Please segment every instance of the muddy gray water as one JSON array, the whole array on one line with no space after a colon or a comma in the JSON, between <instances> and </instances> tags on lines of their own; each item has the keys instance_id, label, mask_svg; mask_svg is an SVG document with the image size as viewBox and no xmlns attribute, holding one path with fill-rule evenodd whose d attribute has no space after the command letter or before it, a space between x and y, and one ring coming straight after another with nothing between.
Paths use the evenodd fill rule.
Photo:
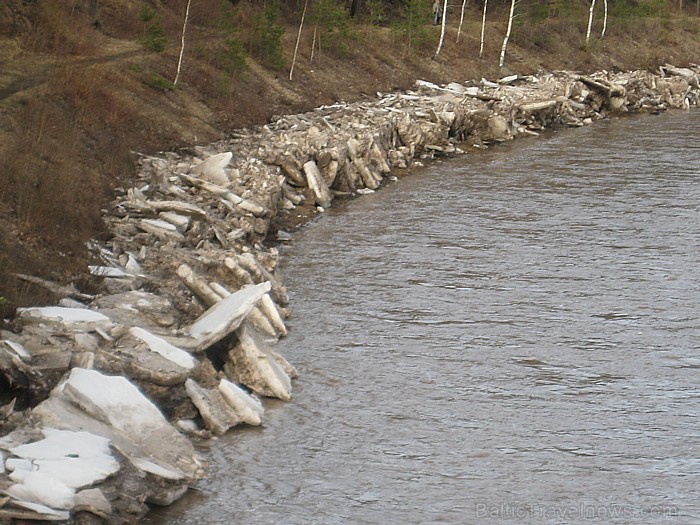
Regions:
<instances>
[{"instance_id":1,"label":"muddy gray water","mask_svg":"<svg viewBox=\"0 0 700 525\"><path fill-rule=\"evenodd\" d=\"M592 127L507 144L481 154L439 162L372 195L337 206L301 232L283 250L283 267L294 311L290 335L278 348L302 373L291 403L269 403L265 428L232 431L207 451L212 475L181 502L150 517L148 523L190 524L599 523L700 523L700 112L676 113L597 123Z\"/></svg>"}]
</instances>

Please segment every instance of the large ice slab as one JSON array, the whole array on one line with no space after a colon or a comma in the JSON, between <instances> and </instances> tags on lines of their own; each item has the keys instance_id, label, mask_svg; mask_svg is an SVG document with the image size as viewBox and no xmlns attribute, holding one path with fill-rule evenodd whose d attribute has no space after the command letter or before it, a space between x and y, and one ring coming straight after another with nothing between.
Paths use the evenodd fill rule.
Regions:
<instances>
[{"instance_id":1,"label":"large ice slab","mask_svg":"<svg viewBox=\"0 0 700 525\"><path fill-rule=\"evenodd\" d=\"M202 477L201 465L196 457L192 443L169 424L158 408L124 377L106 376L94 370L75 368L64 382L53 391L51 397L34 409L34 414L44 426L67 430L83 430L106 438L140 470L157 477L188 483Z\"/></svg>"},{"instance_id":2,"label":"large ice slab","mask_svg":"<svg viewBox=\"0 0 700 525\"><path fill-rule=\"evenodd\" d=\"M43 428L42 433L46 439L11 448L10 452L16 456L31 460L34 467L40 472L51 476L73 489L78 489L102 481L119 470L120 466L118 461L113 457L109 447L109 439L86 432L78 432L48 428Z\"/></svg>"},{"instance_id":3,"label":"large ice slab","mask_svg":"<svg viewBox=\"0 0 700 525\"><path fill-rule=\"evenodd\" d=\"M18 309L20 320L25 323L58 325L73 330L94 330L98 328L104 330L109 330L113 325L112 321L102 313L87 309L65 307L51 306L49 307L38 307L22 308Z\"/></svg>"},{"instance_id":4,"label":"large ice slab","mask_svg":"<svg viewBox=\"0 0 700 525\"><path fill-rule=\"evenodd\" d=\"M148 329L171 326L175 323L174 308L171 302L166 298L150 293L142 291L131 291L118 294L99 297L93 303L99 310L115 322L127 326L140 326Z\"/></svg>"},{"instance_id":5,"label":"large ice slab","mask_svg":"<svg viewBox=\"0 0 700 525\"><path fill-rule=\"evenodd\" d=\"M181 349L176 347L165 340L139 327L134 327L129 330L131 334L142 341L154 352L174 363L189 370L193 369L196 365L196 360L192 355Z\"/></svg>"},{"instance_id":6,"label":"large ice slab","mask_svg":"<svg viewBox=\"0 0 700 525\"><path fill-rule=\"evenodd\" d=\"M214 155L193 167L191 171L193 175L200 177L215 184L226 185L230 182L229 178L224 169L230 162L233 156L232 152L226 152Z\"/></svg>"},{"instance_id":7,"label":"large ice slab","mask_svg":"<svg viewBox=\"0 0 700 525\"><path fill-rule=\"evenodd\" d=\"M206 311L190 326L189 335L199 341L197 348L198 351L204 350L234 331L238 328L250 311L271 288L270 282L264 282L238 291L220 301Z\"/></svg>"},{"instance_id":8,"label":"large ice slab","mask_svg":"<svg viewBox=\"0 0 700 525\"><path fill-rule=\"evenodd\" d=\"M225 367L232 378L260 395L278 398L284 400L290 400L292 390L290 378L268 349L263 341L249 322L243 322L236 332L238 343L228 352L228 361Z\"/></svg>"}]
</instances>

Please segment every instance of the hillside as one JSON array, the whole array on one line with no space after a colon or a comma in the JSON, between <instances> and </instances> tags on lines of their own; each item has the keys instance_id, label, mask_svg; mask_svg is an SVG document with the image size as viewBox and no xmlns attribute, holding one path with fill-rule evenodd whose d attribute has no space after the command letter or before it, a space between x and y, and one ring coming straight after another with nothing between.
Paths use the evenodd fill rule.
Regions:
<instances>
[{"instance_id":1,"label":"hillside","mask_svg":"<svg viewBox=\"0 0 700 525\"><path fill-rule=\"evenodd\" d=\"M482 7L469 3L458 43L459 2L450 8L444 45L438 58L433 57L441 31L430 23L430 2L408 2L420 6L420 18L410 20L401 2L366 2L362 19L350 19L340 2L317 2L336 7L321 14L307 13L292 80L290 75L302 3L278 2L192 0L180 81L175 85L185 1L85 0L62 2L7 0L0 8L0 200L0 314L7 318L17 306L52 301L49 293L16 277L18 272L65 284L72 282L87 292L98 284L83 275L88 261L87 240L105 235L100 210L108 206L113 190L133 176L136 158L155 151L190 147L219 139L236 129L264 124L274 115L300 112L325 104L409 88L418 77L437 83L569 68L582 71L656 68L666 62L681 66L700 61L700 20L694 3L685 6L661 2L612 2L605 37L601 39L602 7L596 10L593 38L585 45L588 5L581 2L521 2L503 68L497 64L507 21L507 4L489 5L483 58L479 58ZM381 14L368 8L382 4L385 8Z\"/></svg>"}]
</instances>

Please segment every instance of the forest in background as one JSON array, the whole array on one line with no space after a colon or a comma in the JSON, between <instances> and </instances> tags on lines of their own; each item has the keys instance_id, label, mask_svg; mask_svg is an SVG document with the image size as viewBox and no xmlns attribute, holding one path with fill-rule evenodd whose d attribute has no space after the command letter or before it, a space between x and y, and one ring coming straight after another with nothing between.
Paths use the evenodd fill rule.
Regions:
<instances>
[{"instance_id":1,"label":"forest in background","mask_svg":"<svg viewBox=\"0 0 700 525\"><path fill-rule=\"evenodd\" d=\"M114 189L133 177L137 156L155 151L187 147L223 138L235 129L263 124L276 115L305 111L322 104L374 95L378 91L408 89L418 77L438 83L560 69L580 70L656 68L667 61L682 66L697 61L700 48L700 0L598 0L594 5L584 0L450 0L446 5L445 28L433 25L432 0L6 0L0 8L0 218L0 319L9 319L17 306L52 303L51 293L16 276L21 273L65 284L72 282L87 292L100 285L85 274L88 259L87 240L106 236L100 215L109 205ZM503 41L510 25L508 48L503 61Z\"/></svg>"}]
</instances>

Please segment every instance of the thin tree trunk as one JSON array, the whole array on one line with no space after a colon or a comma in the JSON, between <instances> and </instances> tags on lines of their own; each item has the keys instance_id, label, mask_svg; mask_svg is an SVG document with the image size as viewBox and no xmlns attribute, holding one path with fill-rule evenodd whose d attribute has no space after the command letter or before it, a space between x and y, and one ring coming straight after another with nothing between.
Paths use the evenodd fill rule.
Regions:
<instances>
[{"instance_id":1,"label":"thin tree trunk","mask_svg":"<svg viewBox=\"0 0 700 525\"><path fill-rule=\"evenodd\" d=\"M441 34L439 42L438 47L434 56L434 58L438 56L441 50L444 40L446 25L447 0L444 1L441 30Z\"/></svg>"},{"instance_id":2,"label":"thin tree trunk","mask_svg":"<svg viewBox=\"0 0 700 525\"><path fill-rule=\"evenodd\" d=\"M586 38L586 44L588 44L589 43L592 26L593 17L596 0L591 0L590 8L589 11L589 15L587 31Z\"/></svg>"},{"instance_id":3,"label":"thin tree trunk","mask_svg":"<svg viewBox=\"0 0 700 525\"><path fill-rule=\"evenodd\" d=\"M500 57L499 63L499 67L503 67L505 61L505 57L507 45L509 39L511 34L515 8L516 0L512 0L510 10L509 16L509 20L506 34L503 41Z\"/></svg>"},{"instance_id":4,"label":"thin tree trunk","mask_svg":"<svg viewBox=\"0 0 700 525\"><path fill-rule=\"evenodd\" d=\"M484 46L485 28L487 9L488 0L484 0L484 3L482 19L482 26L481 31L480 48L479 57L482 58L483 56Z\"/></svg>"},{"instance_id":5,"label":"thin tree trunk","mask_svg":"<svg viewBox=\"0 0 700 525\"><path fill-rule=\"evenodd\" d=\"M605 36L606 28L607 30L608 10L608 0L604 0L604 14L603 27L601 33L601 39Z\"/></svg>"},{"instance_id":6,"label":"thin tree trunk","mask_svg":"<svg viewBox=\"0 0 700 525\"><path fill-rule=\"evenodd\" d=\"M351 6L350 9L350 17L353 18L357 18L359 19L361 15L361 7L362 3L361 0L352 0Z\"/></svg>"},{"instance_id":7,"label":"thin tree trunk","mask_svg":"<svg viewBox=\"0 0 700 525\"><path fill-rule=\"evenodd\" d=\"M460 21L457 34L456 41L458 44L460 36L463 23L464 17L465 8L467 3L467 0L463 0L461 11Z\"/></svg>"},{"instance_id":8,"label":"thin tree trunk","mask_svg":"<svg viewBox=\"0 0 700 525\"><path fill-rule=\"evenodd\" d=\"M188 0L187 2L181 37L181 47L178 62L176 74L173 84L175 86L177 85L180 76L183 58L185 46L185 38L186 30L189 18L189 15L191 0Z\"/></svg>"},{"instance_id":9,"label":"thin tree trunk","mask_svg":"<svg viewBox=\"0 0 700 525\"><path fill-rule=\"evenodd\" d=\"M298 50L299 45L302 32L304 20L308 4L308 0L305 0L300 22L297 38L294 51L292 64L290 69L289 80L291 81L293 77L293 73L296 61Z\"/></svg>"},{"instance_id":10,"label":"thin tree trunk","mask_svg":"<svg viewBox=\"0 0 700 525\"><path fill-rule=\"evenodd\" d=\"M317 30L318 26L316 24L314 27L312 42L312 45L310 58L310 62L313 63L315 47L316 46L316 42Z\"/></svg>"}]
</instances>

